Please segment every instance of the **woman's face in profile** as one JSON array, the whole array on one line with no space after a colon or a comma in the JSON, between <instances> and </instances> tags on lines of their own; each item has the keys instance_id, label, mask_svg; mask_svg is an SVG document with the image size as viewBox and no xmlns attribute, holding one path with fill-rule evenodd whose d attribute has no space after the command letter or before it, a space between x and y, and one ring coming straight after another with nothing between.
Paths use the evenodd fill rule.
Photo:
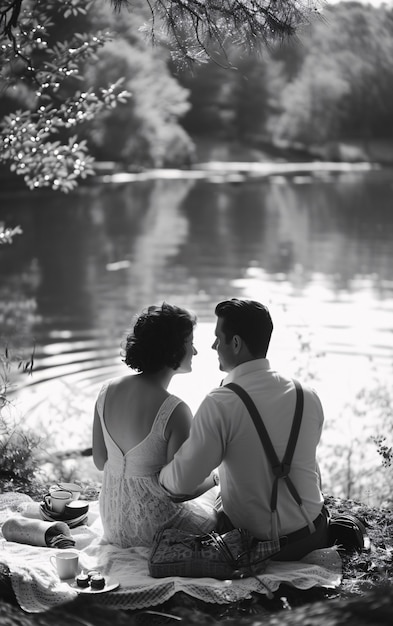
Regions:
<instances>
[{"instance_id":1,"label":"woman's face in profile","mask_svg":"<svg viewBox=\"0 0 393 626\"><path fill-rule=\"evenodd\" d=\"M192 371L192 359L197 353L197 351L193 344L193 333L191 333L186 340L185 345L185 355L179 367L176 371L176 373L188 373Z\"/></svg>"}]
</instances>

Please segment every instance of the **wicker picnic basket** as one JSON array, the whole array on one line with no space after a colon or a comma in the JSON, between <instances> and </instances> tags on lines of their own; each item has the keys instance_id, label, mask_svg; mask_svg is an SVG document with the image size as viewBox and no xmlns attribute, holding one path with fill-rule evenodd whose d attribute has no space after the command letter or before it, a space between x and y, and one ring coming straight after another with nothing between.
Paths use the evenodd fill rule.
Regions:
<instances>
[{"instance_id":1,"label":"wicker picnic basket","mask_svg":"<svg viewBox=\"0 0 393 626\"><path fill-rule=\"evenodd\" d=\"M234 529L222 535L215 532L201 535L192 534L178 529L170 528L156 532L148 563L150 575L156 578L175 576L190 577L211 577L219 579L232 579L261 574L265 569L267 559L280 551L280 540L266 541L260 541L251 536L247 531L240 529Z\"/></svg>"}]
</instances>

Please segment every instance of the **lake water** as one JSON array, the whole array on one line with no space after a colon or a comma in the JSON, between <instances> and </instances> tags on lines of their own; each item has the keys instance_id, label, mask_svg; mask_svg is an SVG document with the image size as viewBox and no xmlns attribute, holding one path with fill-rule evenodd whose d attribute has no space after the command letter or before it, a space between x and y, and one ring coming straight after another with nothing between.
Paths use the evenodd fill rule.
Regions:
<instances>
[{"instance_id":1,"label":"lake water","mask_svg":"<svg viewBox=\"0 0 393 626\"><path fill-rule=\"evenodd\" d=\"M173 176L118 183L96 182L67 195L45 192L0 193L0 221L7 226L19 224L24 232L13 244L0 249L0 296L3 301L3 323L9 321L8 334L17 326L22 332L25 349L35 343L35 366L32 376L19 381L17 404L23 411L27 401L31 423L63 433L66 423L67 445L89 445L93 401L102 380L126 370L119 356L121 339L136 313L149 304L165 301L192 309L199 318L195 342L198 352L192 374L174 377L171 389L183 397L195 410L206 392L220 381L216 355L211 349L215 321L214 308L218 301L232 297L248 297L268 304L276 326L269 354L272 366L312 382L320 394L326 413L325 459L338 442L347 441L342 457L369 430L346 409L360 389L372 379L391 381L393 352L393 179L391 170L372 170L368 172L298 172L287 175L272 173L265 177ZM28 299L36 306L33 317L23 308L15 324L11 321L19 303ZM13 304L4 314L5 301Z\"/></svg>"}]
</instances>

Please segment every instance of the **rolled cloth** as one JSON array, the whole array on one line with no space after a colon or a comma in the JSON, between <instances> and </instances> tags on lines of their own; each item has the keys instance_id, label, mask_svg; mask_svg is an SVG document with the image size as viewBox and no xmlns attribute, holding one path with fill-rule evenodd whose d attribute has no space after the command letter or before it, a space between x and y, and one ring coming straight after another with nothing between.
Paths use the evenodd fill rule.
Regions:
<instances>
[{"instance_id":1,"label":"rolled cloth","mask_svg":"<svg viewBox=\"0 0 393 626\"><path fill-rule=\"evenodd\" d=\"M9 541L43 547L52 547L57 537L63 537L68 540L69 545L74 544L69 527L66 523L61 521L53 522L49 522L41 520L25 518L21 516L16 516L8 519L3 523L2 531L4 538Z\"/></svg>"}]
</instances>

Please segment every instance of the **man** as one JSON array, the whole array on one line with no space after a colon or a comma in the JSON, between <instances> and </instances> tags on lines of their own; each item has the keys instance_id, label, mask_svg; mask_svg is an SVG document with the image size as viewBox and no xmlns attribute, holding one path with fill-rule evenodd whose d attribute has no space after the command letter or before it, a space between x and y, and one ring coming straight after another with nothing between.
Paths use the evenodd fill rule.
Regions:
<instances>
[{"instance_id":1,"label":"man","mask_svg":"<svg viewBox=\"0 0 393 626\"><path fill-rule=\"evenodd\" d=\"M248 392L260 413L278 458L282 461L290 434L296 403L295 383L272 369L266 357L274 324L267 308L259 302L235 299L218 303L215 312L217 316L216 337L212 347L217 351L220 369L228 373L221 386L208 394L201 404L194 418L189 436L170 463L161 470L160 482L170 496L179 499L191 498L213 484L214 469L218 468L222 505L219 530L224 531L234 527L244 528L260 539L272 539L277 533L282 542L282 548L277 557L281 560L298 560L309 552L327 545L328 514L323 504L316 454L323 423L323 410L318 396L309 388L303 386L304 400L302 420L289 475L301 499L300 506L288 489L286 480L278 480L277 513L272 515L271 498L274 480L273 472L252 419L242 400L226 384L235 382Z\"/></svg>"}]
</instances>

